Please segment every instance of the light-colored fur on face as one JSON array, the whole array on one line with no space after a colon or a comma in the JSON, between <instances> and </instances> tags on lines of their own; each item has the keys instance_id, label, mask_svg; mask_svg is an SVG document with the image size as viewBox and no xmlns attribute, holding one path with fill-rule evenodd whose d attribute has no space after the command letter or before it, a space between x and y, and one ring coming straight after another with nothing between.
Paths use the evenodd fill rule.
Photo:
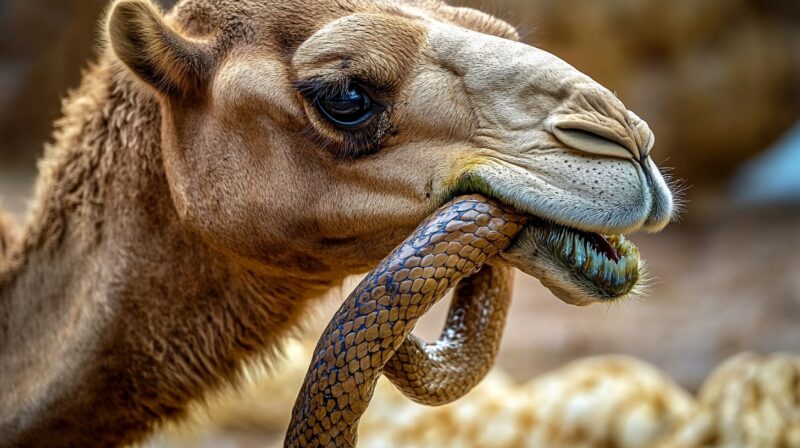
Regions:
<instances>
[{"instance_id":1,"label":"light-colored fur on face","mask_svg":"<svg viewBox=\"0 0 800 448\"><path fill-rule=\"evenodd\" d=\"M112 446L136 441L162 420L179 418L189 401L234 378L242 362L279 347L281 339L300 325L308 304L350 274L370 269L432 212L456 194L477 192L498 198L523 212L582 229L606 233L664 227L672 213L671 195L648 155L654 141L651 131L611 93L553 55L521 43L510 25L475 10L451 7L434 0L182 0L167 16L147 0L116 0L108 10L107 47L66 103L52 143L41 162L35 202L29 221L16 239L0 221L0 446ZM367 133L343 132L327 122L313 105L313 90L350 83L363 83L385 108Z\"/></svg>"},{"instance_id":2,"label":"light-colored fur on face","mask_svg":"<svg viewBox=\"0 0 800 448\"><path fill-rule=\"evenodd\" d=\"M250 30L234 42L226 35L185 36L176 31L159 39L169 27L138 1L120 2L112 12L109 27L112 47L124 64L163 93L165 117L165 161L175 203L183 219L216 244L254 262L273 264L272 248L289 246L321 266L345 266L349 269L366 269L429 213L457 193L479 192L494 196L530 214L584 230L608 233L661 229L672 215L671 195L649 156L654 140L649 128L610 92L550 53L487 32L514 38L507 26L486 16L433 3L418 4L353 2L350 10L323 10L300 29L276 33L276 26L299 18L257 3L241 6L256 20L239 26ZM309 80L332 84L355 80L369 84L388 107L383 128L366 136L353 136L328 124L295 86Z\"/></svg>"}]
</instances>

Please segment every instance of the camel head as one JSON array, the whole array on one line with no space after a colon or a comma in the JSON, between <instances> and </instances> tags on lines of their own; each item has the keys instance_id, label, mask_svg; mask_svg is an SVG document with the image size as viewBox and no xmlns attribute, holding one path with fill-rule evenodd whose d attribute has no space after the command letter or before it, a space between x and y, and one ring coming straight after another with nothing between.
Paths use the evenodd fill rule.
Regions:
<instances>
[{"instance_id":1,"label":"camel head","mask_svg":"<svg viewBox=\"0 0 800 448\"><path fill-rule=\"evenodd\" d=\"M655 141L652 131L611 92L552 54L522 43L511 25L475 10L448 6L437 1L351 0L184 0L167 16L146 0L119 0L112 6L107 24L109 47L121 71L132 74L156 95L161 105L163 161L173 202L181 220L213 246L252 267L281 274L336 277L371 268L428 215L457 194L478 193L493 197L530 216L533 246L520 248L535 256L523 268L537 276L563 300L578 304L618 297L638 280L638 255L634 247L614 235L635 231L658 231L668 223L674 210L671 194L649 154Z\"/></svg>"}]
</instances>

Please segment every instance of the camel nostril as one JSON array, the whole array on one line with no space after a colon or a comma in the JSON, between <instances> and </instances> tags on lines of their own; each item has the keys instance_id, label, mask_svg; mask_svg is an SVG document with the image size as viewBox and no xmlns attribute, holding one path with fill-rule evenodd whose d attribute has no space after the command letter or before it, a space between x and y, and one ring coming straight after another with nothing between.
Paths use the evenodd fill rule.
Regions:
<instances>
[{"instance_id":1,"label":"camel nostril","mask_svg":"<svg viewBox=\"0 0 800 448\"><path fill-rule=\"evenodd\" d=\"M624 142L616 136L611 131L598 126L580 125L571 123L567 125L555 125L553 128L553 134L559 141L567 146L590 154L629 159L634 158L634 154Z\"/></svg>"}]
</instances>

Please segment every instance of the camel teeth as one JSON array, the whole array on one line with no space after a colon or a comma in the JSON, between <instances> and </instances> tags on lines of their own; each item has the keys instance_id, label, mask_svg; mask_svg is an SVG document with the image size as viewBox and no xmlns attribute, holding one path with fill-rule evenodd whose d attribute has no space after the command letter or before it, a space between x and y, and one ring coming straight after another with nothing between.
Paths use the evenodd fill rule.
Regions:
<instances>
[{"instance_id":1,"label":"camel teeth","mask_svg":"<svg viewBox=\"0 0 800 448\"><path fill-rule=\"evenodd\" d=\"M578 240L573 239L572 246L573 244L573 253L571 257L573 265L579 266L583 266L587 259L588 255Z\"/></svg>"},{"instance_id":2,"label":"camel teeth","mask_svg":"<svg viewBox=\"0 0 800 448\"><path fill-rule=\"evenodd\" d=\"M593 261L592 265L588 273L588 275L593 276L597 275L600 269L600 266L605 263L604 259L600 257L596 257Z\"/></svg>"},{"instance_id":3,"label":"camel teeth","mask_svg":"<svg viewBox=\"0 0 800 448\"><path fill-rule=\"evenodd\" d=\"M568 257L572 257L575 252L576 246L575 248L574 239L572 238L566 238L564 242L563 253Z\"/></svg>"},{"instance_id":4,"label":"camel teeth","mask_svg":"<svg viewBox=\"0 0 800 448\"><path fill-rule=\"evenodd\" d=\"M638 248L629 241L622 235L609 235L605 236L619 256L617 261L612 260L603 252L595 248L594 244L588 239L583 237L581 233L568 228L553 225L548 227L537 227L536 234L539 246L561 261L565 268L586 281L593 283L600 293L609 297L616 297L627 292L638 281L640 264Z\"/></svg>"},{"instance_id":5,"label":"camel teeth","mask_svg":"<svg viewBox=\"0 0 800 448\"><path fill-rule=\"evenodd\" d=\"M579 265L581 271L586 275L591 271L598 261L594 255L589 252L586 257L583 264Z\"/></svg>"},{"instance_id":6,"label":"camel teeth","mask_svg":"<svg viewBox=\"0 0 800 448\"><path fill-rule=\"evenodd\" d=\"M620 260L618 264L617 265L617 270L620 276L625 276L627 272L627 258L622 257L624 258L620 258Z\"/></svg>"},{"instance_id":7,"label":"camel teeth","mask_svg":"<svg viewBox=\"0 0 800 448\"><path fill-rule=\"evenodd\" d=\"M604 273L603 278L604 282L607 284L611 283L615 274L613 267L614 266L607 266L607 268Z\"/></svg>"}]
</instances>

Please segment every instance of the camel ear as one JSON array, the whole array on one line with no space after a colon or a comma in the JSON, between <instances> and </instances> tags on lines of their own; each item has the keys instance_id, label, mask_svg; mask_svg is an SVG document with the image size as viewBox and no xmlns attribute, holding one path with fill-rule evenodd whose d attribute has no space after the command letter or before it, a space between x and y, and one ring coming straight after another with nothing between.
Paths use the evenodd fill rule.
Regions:
<instances>
[{"instance_id":1,"label":"camel ear","mask_svg":"<svg viewBox=\"0 0 800 448\"><path fill-rule=\"evenodd\" d=\"M161 11L148 0L121 0L114 4L109 15L107 25L108 37L111 47L118 58L137 76L164 94L182 96L198 92L209 78L213 63L213 53L209 43L191 39L183 35L165 22Z\"/></svg>"}]
</instances>

